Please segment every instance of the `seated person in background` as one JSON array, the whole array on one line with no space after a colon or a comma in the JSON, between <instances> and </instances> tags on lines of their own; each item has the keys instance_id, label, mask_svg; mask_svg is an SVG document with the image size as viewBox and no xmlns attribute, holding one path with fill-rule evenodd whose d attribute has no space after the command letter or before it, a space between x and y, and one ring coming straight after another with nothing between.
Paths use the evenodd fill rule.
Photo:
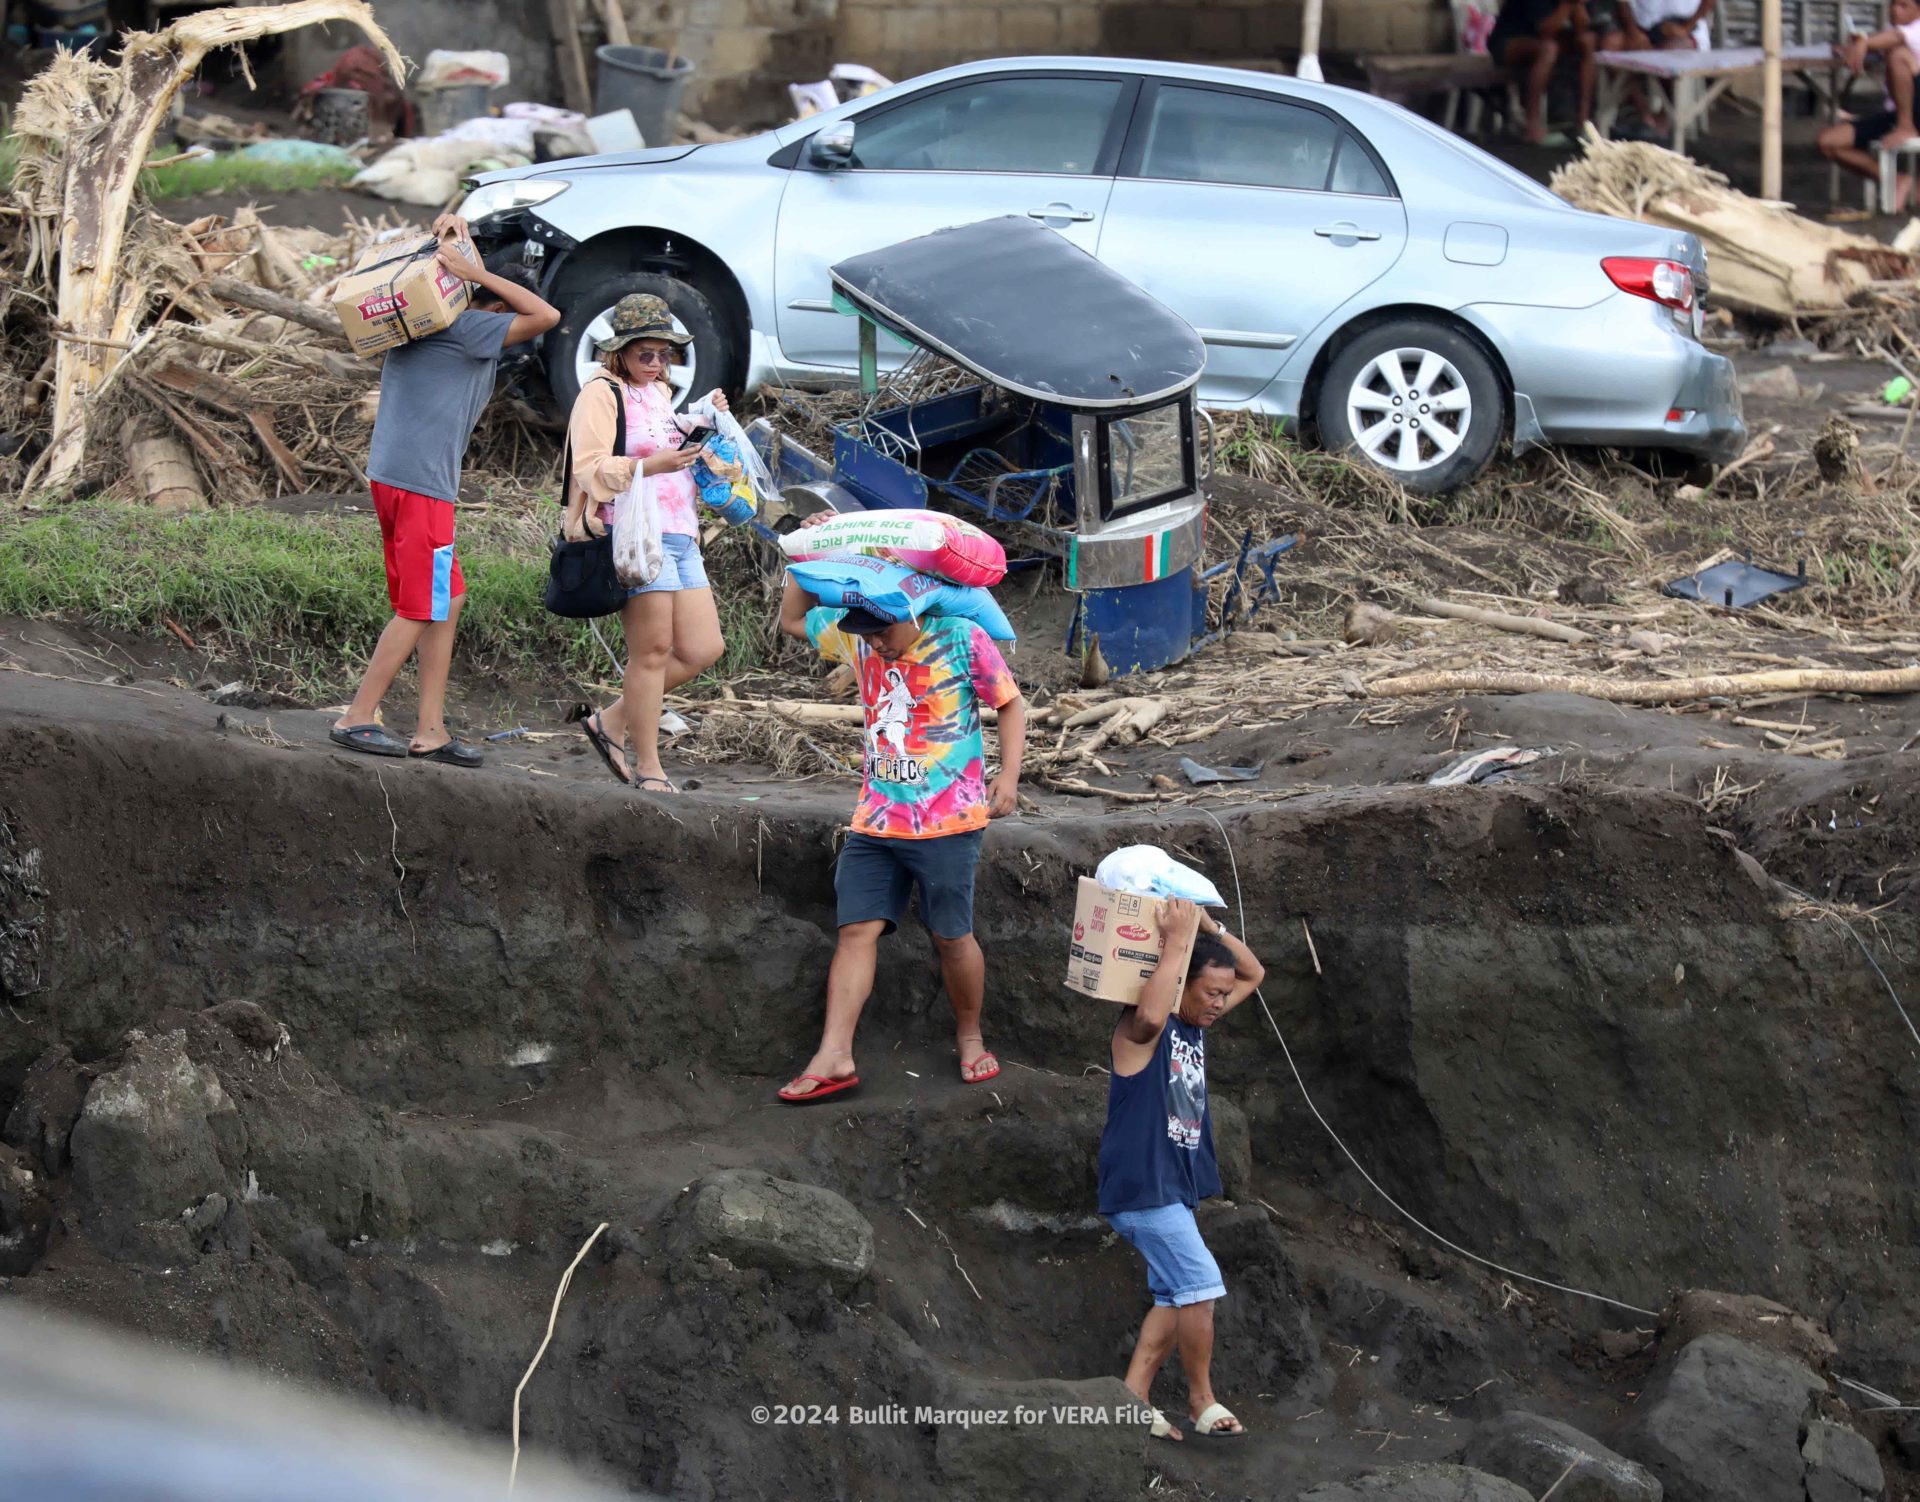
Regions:
<instances>
[{"instance_id":1,"label":"seated person in background","mask_svg":"<svg viewBox=\"0 0 1920 1502\"><path fill-rule=\"evenodd\" d=\"M1570 145L1564 135L1549 139L1545 118L1547 88L1555 68L1569 58L1577 65L1579 121L1584 125L1592 115L1595 77L1595 38L1585 5L1576 0L1504 0L1488 43L1489 56L1512 73L1522 87L1526 114L1524 137L1531 145Z\"/></svg>"},{"instance_id":2,"label":"seated person in background","mask_svg":"<svg viewBox=\"0 0 1920 1502\"><path fill-rule=\"evenodd\" d=\"M1890 28L1877 34L1856 34L1835 53L1855 75L1865 71L1868 56L1879 52L1885 59L1887 95L1882 110L1853 119L1839 121L1823 129L1815 139L1824 157L1870 180L1878 180L1878 162L1873 150L1898 147L1919 137L1914 118L1915 77L1920 56L1920 0L1892 0L1889 9ZM1894 202L1880 206L1883 213L1900 212L1909 203L1914 185L1911 174L1899 175Z\"/></svg>"},{"instance_id":3,"label":"seated person in background","mask_svg":"<svg viewBox=\"0 0 1920 1502\"><path fill-rule=\"evenodd\" d=\"M1716 0L1623 0L1618 15L1618 29L1609 32L1602 41L1601 51L1704 50L1711 48L1710 16ZM1648 125L1664 133L1667 124L1664 109L1650 105L1644 87L1636 82L1629 91L1628 101Z\"/></svg>"}]
</instances>

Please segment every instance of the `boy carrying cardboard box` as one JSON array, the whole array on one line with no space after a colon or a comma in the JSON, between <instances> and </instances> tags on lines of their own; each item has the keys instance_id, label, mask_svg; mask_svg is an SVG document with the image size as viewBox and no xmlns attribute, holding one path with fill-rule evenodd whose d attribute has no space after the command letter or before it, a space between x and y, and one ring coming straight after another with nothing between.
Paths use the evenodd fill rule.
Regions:
<instances>
[{"instance_id":1,"label":"boy carrying cardboard box","mask_svg":"<svg viewBox=\"0 0 1920 1502\"><path fill-rule=\"evenodd\" d=\"M380 524L393 617L383 631L360 687L329 737L348 749L381 756L422 758L465 767L480 765L480 751L454 738L444 723L444 700L464 582L454 548L455 513L462 459L474 427L493 391L497 364L504 347L539 337L558 324L561 314L538 295L530 271L515 263L489 269L474 260L468 226L456 215L442 214L432 228L439 243L431 271L475 286L469 304L445 327L420 337L407 336L386 355L367 471ZM400 669L417 650L420 658L418 717L411 742L392 736L379 721L380 704Z\"/></svg>"}]
</instances>

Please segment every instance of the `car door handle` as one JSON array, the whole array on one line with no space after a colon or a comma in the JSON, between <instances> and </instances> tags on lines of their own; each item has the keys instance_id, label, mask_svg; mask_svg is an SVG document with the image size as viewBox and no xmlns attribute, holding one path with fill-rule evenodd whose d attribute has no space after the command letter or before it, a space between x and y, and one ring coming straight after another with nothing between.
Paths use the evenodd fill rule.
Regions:
<instances>
[{"instance_id":1,"label":"car door handle","mask_svg":"<svg viewBox=\"0 0 1920 1502\"><path fill-rule=\"evenodd\" d=\"M1027 211L1027 217L1039 220L1062 219L1072 222L1090 222L1096 217L1092 212L1076 210L1072 206L1062 203L1055 203L1040 209Z\"/></svg>"},{"instance_id":2,"label":"car door handle","mask_svg":"<svg viewBox=\"0 0 1920 1502\"><path fill-rule=\"evenodd\" d=\"M1317 236L1333 239L1343 239L1357 241L1377 241L1382 238L1379 231L1363 230L1351 222L1342 221L1334 224L1315 227L1313 233Z\"/></svg>"}]
</instances>

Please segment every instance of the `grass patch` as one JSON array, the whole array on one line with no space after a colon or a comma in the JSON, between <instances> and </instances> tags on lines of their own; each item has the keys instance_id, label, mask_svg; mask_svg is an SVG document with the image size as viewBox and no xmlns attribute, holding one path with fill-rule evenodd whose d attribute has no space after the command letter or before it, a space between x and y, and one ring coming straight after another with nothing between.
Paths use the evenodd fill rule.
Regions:
<instances>
[{"instance_id":1,"label":"grass patch","mask_svg":"<svg viewBox=\"0 0 1920 1502\"><path fill-rule=\"evenodd\" d=\"M164 516L138 507L102 503L69 506L47 515L0 521L0 614L80 617L93 625L158 634L170 618L201 639L279 676L297 692L316 697L355 682L390 615L378 528L371 516L292 517L267 511L232 509ZM562 620L543 609L547 559L522 522L481 517L460 522L460 554L468 591L456 651L467 664L532 680L604 678L606 666L583 623Z\"/></svg>"},{"instance_id":2,"label":"grass patch","mask_svg":"<svg viewBox=\"0 0 1920 1502\"><path fill-rule=\"evenodd\" d=\"M282 193L337 186L346 183L359 169L345 164L289 164L251 159L233 153L206 157L191 157L142 171L139 180L140 189L150 200L159 201L197 195L251 192Z\"/></svg>"}]
</instances>

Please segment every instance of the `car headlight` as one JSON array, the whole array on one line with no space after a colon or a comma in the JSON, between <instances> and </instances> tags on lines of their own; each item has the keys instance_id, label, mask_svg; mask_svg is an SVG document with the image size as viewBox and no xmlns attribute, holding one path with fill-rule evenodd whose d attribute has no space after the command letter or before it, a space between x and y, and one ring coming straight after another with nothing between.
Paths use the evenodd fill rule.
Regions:
<instances>
[{"instance_id":1,"label":"car headlight","mask_svg":"<svg viewBox=\"0 0 1920 1502\"><path fill-rule=\"evenodd\" d=\"M461 217L471 222L493 215L538 205L549 201L566 190L571 184L565 179L542 178L500 181L480 186L465 199L458 212Z\"/></svg>"}]
</instances>

